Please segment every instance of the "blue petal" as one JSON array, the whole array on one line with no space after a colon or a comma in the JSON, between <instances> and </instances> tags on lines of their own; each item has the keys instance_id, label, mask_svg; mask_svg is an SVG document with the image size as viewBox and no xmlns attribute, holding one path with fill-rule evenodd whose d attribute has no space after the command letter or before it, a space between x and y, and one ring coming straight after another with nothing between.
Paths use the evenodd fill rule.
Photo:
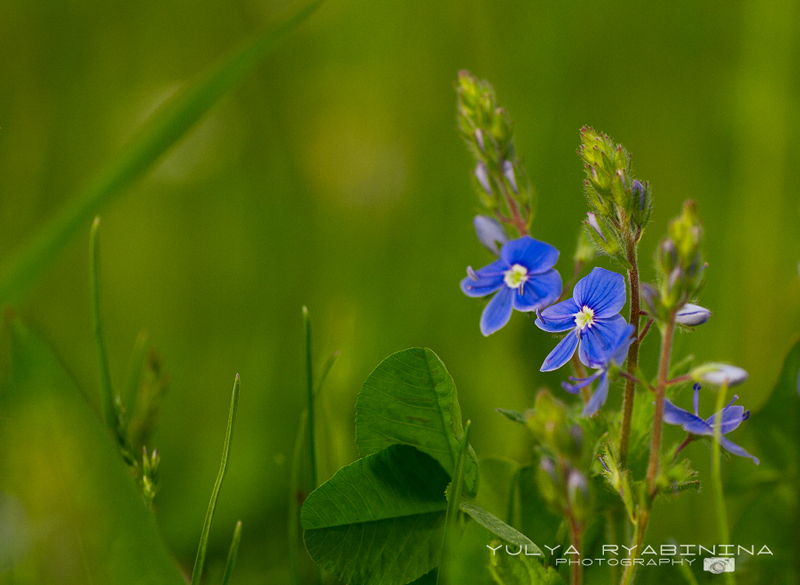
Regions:
<instances>
[{"instance_id":1,"label":"blue petal","mask_svg":"<svg viewBox=\"0 0 800 585\"><path fill-rule=\"evenodd\" d=\"M554 247L546 243L536 240L529 236L523 236L521 238L508 242L502 247L501 254L501 258L506 261L509 265L520 264L526 268L532 273L542 273L552 268L555 264L559 256L559 251Z\"/></svg>"},{"instance_id":2,"label":"blue petal","mask_svg":"<svg viewBox=\"0 0 800 585\"><path fill-rule=\"evenodd\" d=\"M559 273L555 269L551 269L543 273L532 275L524 284L522 288L524 294L520 294L518 290L515 289L513 307L519 311L531 311L547 307L557 300L561 293L561 278Z\"/></svg>"},{"instance_id":3,"label":"blue petal","mask_svg":"<svg viewBox=\"0 0 800 585\"><path fill-rule=\"evenodd\" d=\"M575 285L573 296L579 307L587 306L593 310L595 317L609 317L618 313L625 304L626 296L625 280L623 275L597 267Z\"/></svg>"},{"instance_id":4,"label":"blue petal","mask_svg":"<svg viewBox=\"0 0 800 585\"><path fill-rule=\"evenodd\" d=\"M561 332L575 328L575 314L579 312L579 308L573 299L566 299L566 300L551 306L542 311L535 323L541 329L548 332Z\"/></svg>"},{"instance_id":5,"label":"blue petal","mask_svg":"<svg viewBox=\"0 0 800 585\"><path fill-rule=\"evenodd\" d=\"M496 256L499 256L500 247L508 241L505 231L500 223L496 220L490 217L481 215L476 215L473 221L476 233L480 243Z\"/></svg>"},{"instance_id":6,"label":"blue petal","mask_svg":"<svg viewBox=\"0 0 800 585\"><path fill-rule=\"evenodd\" d=\"M721 433L726 434L736 429L742 422L748 418L749 412L746 416L744 407L740 405L729 405L722 410L721 425ZM717 413L706 419L706 423L713 428L716 423Z\"/></svg>"},{"instance_id":7,"label":"blue petal","mask_svg":"<svg viewBox=\"0 0 800 585\"><path fill-rule=\"evenodd\" d=\"M481 332L486 336L490 335L503 327L509 321L512 311L512 298L513 291L509 287L503 286L497 294L489 302L483 311L480 323Z\"/></svg>"},{"instance_id":8,"label":"blue petal","mask_svg":"<svg viewBox=\"0 0 800 585\"><path fill-rule=\"evenodd\" d=\"M578 335L574 332L569 332L551 352L546 358L540 369L543 372L555 370L561 367L568 362L574 353L578 342Z\"/></svg>"},{"instance_id":9,"label":"blue petal","mask_svg":"<svg viewBox=\"0 0 800 585\"><path fill-rule=\"evenodd\" d=\"M564 390L572 394L576 394L580 392L580 390L591 384L597 378L604 374L604 370L600 370L585 378L579 379L571 378L569 379L574 381L571 383L564 381L561 384Z\"/></svg>"},{"instance_id":10,"label":"blue petal","mask_svg":"<svg viewBox=\"0 0 800 585\"><path fill-rule=\"evenodd\" d=\"M482 268L475 272L476 280L469 276L460 282L461 290L468 296L473 297L482 297L497 291L504 283L504 274L508 267L501 259L496 261Z\"/></svg>"},{"instance_id":11,"label":"blue petal","mask_svg":"<svg viewBox=\"0 0 800 585\"><path fill-rule=\"evenodd\" d=\"M750 454L744 449L723 436L720 436L719 444L728 451L738 456L751 458L757 466L759 463L759 459L754 456Z\"/></svg>"},{"instance_id":12,"label":"blue petal","mask_svg":"<svg viewBox=\"0 0 800 585\"><path fill-rule=\"evenodd\" d=\"M596 320L591 326L584 329L580 332L581 342L579 356L582 362L589 367L596 367L609 361L615 348L614 344L624 332L627 327L627 323L621 315L614 315L613 317Z\"/></svg>"},{"instance_id":13,"label":"blue petal","mask_svg":"<svg viewBox=\"0 0 800 585\"><path fill-rule=\"evenodd\" d=\"M618 365L622 365L627 356L628 350L635 338L633 335L634 331L634 326L629 324L621 330L621 333L618 339L612 343L612 352L611 361L615 362Z\"/></svg>"},{"instance_id":14,"label":"blue petal","mask_svg":"<svg viewBox=\"0 0 800 585\"><path fill-rule=\"evenodd\" d=\"M609 382L607 372L604 372L601 378L597 388L589 401L585 406L581 416L589 417L596 413L598 409L604 405L607 399L609 387Z\"/></svg>"},{"instance_id":15,"label":"blue petal","mask_svg":"<svg viewBox=\"0 0 800 585\"><path fill-rule=\"evenodd\" d=\"M685 410L674 405L667 399L664 400L664 416L663 421L668 424L680 426L688 432L697 435L713 435L713 431L703 419Z\"/></svg>"}]
</instances>

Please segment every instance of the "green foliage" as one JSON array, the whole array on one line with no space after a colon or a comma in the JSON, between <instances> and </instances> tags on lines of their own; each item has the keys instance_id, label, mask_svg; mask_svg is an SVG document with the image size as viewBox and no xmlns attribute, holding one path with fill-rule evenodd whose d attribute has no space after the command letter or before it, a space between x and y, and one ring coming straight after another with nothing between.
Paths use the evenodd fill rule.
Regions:
<instances>
[{"instance_id":1,"label":"green foliage","mask_svg":"<svg viewBox=\"0 0 800 585\"><path fill-rule=\"evenodd\" d=\"M301 522L305 532L305 543L310 555L316 562L346 583L364 585L403 585L423 575L438 565L447 503L444 493L450 478L438 462L426 454L406 445L394 445L375 454L370 455L340 469L334 476L309 495L302 508Z\"/></svg>"},{"instance_id":2,"label":"green foliage","mask_svg":"<svg viewBox=\"0 0 800 585\"><path fill-rule=\"evenodd\" d=\"M797 488L800 477L800 398L798 394L798 377L800 370L800 339L796 338L786 356L776 383L764 408L752 414L748 423L748 430L754 438L755 447L752 451L760 458L761 463L757 471L750 474L733 476L726 490L729 496L740 498L747 507L732 530L732 542L768 543L775 556L758 556L752 559L753 569L757 566L761 581L779 585L796 583L796 575L800 574L800 557L797 553L797 544L800 540L800 499Z\"/></svg>"},{"instance_id":3,"label":"green foliage","mask_svg":"<svg viewBox=\"0 0 800 585\"><path fill-rule=\"evenodd\" d=\"M463 431L462 418L454 381L437 355L429 349L413 348L395 353L385 359L370 375L364 383L356 404L356 442L362 456L373 454L393 444L411 445L437 460L451 477L454 473ZM478 490L478 475L477 458L472 447L468 445L464 476L465 493L474 497Z\"/></svg>"},{"instance_id":4,"label":"green foliage","mask_svg":"<svg viewBox=\"0 0 800 585\"><path fill-rule=\"evenodd\" d=\"M372 372L363 386L357 402L356 439L364 458L344 467L308 496L300 513L306 547L314 561L349 585L404 585L432 571L441 561L448 512L455 526L455 516L465 513L489 532L509 543L539 550L530 539L477 505L459 497L460 487L469 495L477 494L478 476L477 458L468 443L468 432L463 427L454 384L444 365L430 349L413 348L390 355Z\"/></svg>"},{"instance_id":5,"label":"green foliage","mask_svg":"<svg viewBox=\"0 0 800 585\"><path fill-rule=\"evenodd\" d=\"M499 585L556 585L564 583L562 577L551 567L544 567L535 557L523 555L495 554L490 557L489 569L495 583Z\"/></svg>"},{"instance_id":6,"label":"green foliage","mask_svg":"<svg viewBox=\"0 0 800 585\"><path fill-rule=\"evenodd\" d=\"M0 517L0 523L16 536L12 547L2 547L3 562L10 564L10 577L15 584L60 585L94 583L180 585L185 582L161 540L153 515L148 511L105 426L83 397L71 377L46 345L15 318L5 322L8 338L8 361L0 378L0 433L4 453L0 460L0 514L18 508L23 511L16 519ZM37 397L35 404L30 401L31 395Z\"/></svg>"}]
</instances>

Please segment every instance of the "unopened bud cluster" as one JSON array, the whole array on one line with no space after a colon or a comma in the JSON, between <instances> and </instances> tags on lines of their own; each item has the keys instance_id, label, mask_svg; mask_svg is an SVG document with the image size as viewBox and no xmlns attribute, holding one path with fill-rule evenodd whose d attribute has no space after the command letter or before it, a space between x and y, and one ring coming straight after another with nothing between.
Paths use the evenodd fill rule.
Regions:
<instances>
[{"instance_id":1,"label":"unopened bud cluster","mask_svg":"<svg viewBox=\"0 0 800 585\"><path fill-rule=\"evenodd\" d=\"M658 278L658 286L643 285L643 297L649 313L664 321L684 307L701 289L705 281L705 264L701 254L702 229L695 202L687 200L684 205L682 214L670 223L667 236L656 249L655 262Z\"/></svg>"},{"instance_id":2,"label":"unopened bud cluster","mask_svg":"<svg viewBox=\"0 0 800 585\"><path fill-rule=\"evenodd\" d=\"M588 232L599 249L612 256L627 252L628 242L637 242L650 218L651 210L651 189L647 182L643 183L633 177L630 154L620 145L613 142L607 135L600 133L589 127L583 127L581 131L582 146L577 150L583 161L586 174L584 185L590 208L585 224Z\"/></svg>"},{"instance_id":3,"label":"unopened bud cluster","mask_svg":"<svg viewBox=\"0 0 800 585\"><path fill-rule=\"evenodd\" d=\"M515 152L513 137L513 124L505 110L498 106L493 87L484 80L479 80L467 71L461 71L458 76L457 87L458 101L457 105L459 129L475 159L474 186L484 207L502 221L512 225L522 234L527 232L532 217L533 203L533 189Z\"/></svg>"},{"instance_id":4,"label":"unopened bud cluster","mask_svg":"<svg viewBox=\"0 0 800 585\"><path fill-rule=\"evenodd\" d=\"M586 476L580 469L584 444L582 427L569 420L567 407L564 403L554 398L550 392L543 390L537 394L534 408L526 413L526 426L545 453L540 460L537 481L541 494L559 513L568 514L577 521L583 521L587 518L590 507L589 491Z\"/></svg>"}]
</instances>

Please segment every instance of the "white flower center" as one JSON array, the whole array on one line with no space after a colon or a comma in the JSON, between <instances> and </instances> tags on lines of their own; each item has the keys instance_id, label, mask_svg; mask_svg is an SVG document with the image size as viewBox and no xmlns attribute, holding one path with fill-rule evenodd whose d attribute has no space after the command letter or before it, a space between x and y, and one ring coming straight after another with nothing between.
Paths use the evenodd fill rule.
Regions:
<instances>
[{"instance_id":1,"label":"white flower center","mask_svg":"<svg viewBox=\"0 0 800 585\"><path fill-rule=\"evenodd\" d=\"M593 325L594 321L594 311L587 306L583 306L579 312L574 315L576 324L578 328L582 330Z\"/></svg>"},{"instance_id":2,"label":"white flower center","mask_svg":"<svg viewBox=\"0 0 800 585\"><path fill-rule=\"evenodd\" d=\"M511 268L504 273L504 282L509 288L518 289L528 280L528 269L519 264L514 264Z\"/></svg>"}]
</instances>

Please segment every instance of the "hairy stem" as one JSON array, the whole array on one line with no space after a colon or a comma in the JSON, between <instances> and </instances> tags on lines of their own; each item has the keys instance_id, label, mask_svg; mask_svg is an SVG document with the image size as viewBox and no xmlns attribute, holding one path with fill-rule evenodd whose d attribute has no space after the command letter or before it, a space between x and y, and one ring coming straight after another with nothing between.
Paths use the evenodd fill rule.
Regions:
<instances>
[{"instance_id":1,"label":"hairy stem","mask_svg":"<svg viewBox=\"0 0 800 585\"><path fill-rule=\"evenodd\" d=\"M670 367L670 360L674 329L675 312L673 311L670 316L663 333L658 379L656 390L656 400L652 443L647 476L648 487L651 498L655 491L655 486L659 463L665 395Z\"/></svg>"},{"instance_id":2,"label":"hairy stem","mask_svg":"<svg viewBox=\"0 0 800 585\"><path fill-rule=\"evenodd\" d=\"M569 514L570 527L570 531L571 545L579 552L578 559L580 560L581 542L581 529L571 513ZM581 585L581 578L582 568L581 561L571 565L571 585Z\"/></svg>"},{"instance_id":3,"label":"hairy stem","mask_svg":"<svg viewBox=\"0 0 800 585\"><path fill-rule=\"evenodd\" d=\"M634 377L638 364L639 348L640 344L639 333L640 307L640 288L637 258L636 243L634 238L628 237L626 255L632 268L628 271L628 277L630 292L630 312L629 323L634 326L634 340L629 349L627 359L627 372ZM623 403L623 412L619 451L620 463L623 468L627 462L631 429L631 424L635 394L635 382L629 378L626 381Z\"/></svg>"}]
</instances>

